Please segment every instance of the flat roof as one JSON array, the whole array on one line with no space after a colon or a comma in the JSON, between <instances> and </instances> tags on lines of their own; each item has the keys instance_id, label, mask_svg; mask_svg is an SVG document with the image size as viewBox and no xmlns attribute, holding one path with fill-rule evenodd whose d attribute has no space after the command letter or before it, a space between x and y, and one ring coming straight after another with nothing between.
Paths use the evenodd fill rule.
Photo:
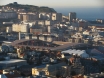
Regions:
<instances>
[{"instance_id":1,"label":"flat roof","mask_svg":"<svg viewBox=\"0 0 104 78\"><path fill-rule=\"evenodd\" d=\"M35 68L45 68L46 67L46 63L45 65L42 65L34 67Z\"/></svg>"},{"instance_id":2,"label":"flat roof","mask_svg":"<svg viewBox=\"0 0 104 78\"><path fill-rule=\"evenodd\" d=\"M12 59L8 60L0 61L0 64L5 64L16 63L21 62L25 62L26 60L15 59Z\"/></svg>"}]
</instances>

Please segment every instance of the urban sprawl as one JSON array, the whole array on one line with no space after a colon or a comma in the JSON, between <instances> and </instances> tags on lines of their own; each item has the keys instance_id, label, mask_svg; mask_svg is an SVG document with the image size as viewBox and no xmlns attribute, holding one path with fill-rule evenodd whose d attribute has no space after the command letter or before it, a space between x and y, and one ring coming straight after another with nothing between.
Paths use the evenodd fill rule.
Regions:
<instances>
[{"instance_id":1,"label":"urban sprawl","mask_svg":"<svg viewBox=\"0 0 104 78\"><path fill-rule=\"evenodd\" d=\"M77 17L77 13L75 12L69 12L68 16L63 15L62 13L52 12L28 12L24 9L5 6L4 6L0 8L0 78L104 78L104 20L98 18L92 21L87 21L83 19L78 19ZM10 4L16 6L19 4L16 2L12 3Z\"/></svg>"}]
</instances>

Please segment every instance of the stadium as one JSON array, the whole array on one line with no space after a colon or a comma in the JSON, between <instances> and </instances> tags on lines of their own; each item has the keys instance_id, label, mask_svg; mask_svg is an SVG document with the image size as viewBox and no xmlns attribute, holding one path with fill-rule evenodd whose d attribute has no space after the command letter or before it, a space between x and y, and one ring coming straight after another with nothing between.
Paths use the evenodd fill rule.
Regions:
<instances>
[{"instance_id":1,"label":"stadium","mask_svg":"<svg viewBox=\"0 0 104 78\"><path fill-rule=\"evenodd\" d=\"M3 45L10 45L16 47L27 47L27 46L31 48L45 49L47 49L55 51L60 50L73 49L87 48L91 47L91 45L84 43L68 43L61 45L56 44L52 42L49 42L36 39L20 39L22 40L17 40L8 44L4 43Z\"/></svg>"}]
</instances>

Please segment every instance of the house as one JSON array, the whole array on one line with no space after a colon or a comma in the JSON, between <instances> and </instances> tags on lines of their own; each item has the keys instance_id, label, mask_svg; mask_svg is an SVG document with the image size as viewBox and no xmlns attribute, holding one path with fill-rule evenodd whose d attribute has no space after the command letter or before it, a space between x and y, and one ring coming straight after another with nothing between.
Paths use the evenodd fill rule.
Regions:
<instances>
[{"instance_id":1,"label":"house","mask_svg":"<svg viewBox=\"0 0 104 78\"><path fill-rule=\"evenodd\" d=\"M22 65L24 66L20 66L18 69L18 73L19 71L22 75L27 76L29 76L33 73L31 71L33 67L34 69L35 65Z\"/></svg>"},{"instance_id":2,"label":"house","mask_svg":"<svg viewBox=\"0 0 104 78\"><path fill-rule=\"evenodd\" d=\"M27 54L25 53L24 52L24 48L17 48L18 59L19 58L26 59L27 58Z\"/></svg>"},{"instance_id":3,"label":"house","mask_svg":"<svg viewBox=\"0 0 104 78\"><path fill-rule=\"evenodd\" d=\"M39 75L43 68L45 68L46 65L42 65L40 66L39 66L32 68L32 75L35 75L33 76L38 75Z\"/></svg>"},{"instance_id":4,"label":"house","mask_svg":"<svg viewBox=\"0 0 104 78\"><path fill-rule=\"evenodd\" d=\"M92 44L93 43L91 39L83 39L84 44L85 43Z\"/></svg>"},{"instance_id":5,"label":"house","mask_svg":"<svg viewBox=\"0 0 104 78\"><path fill-rule=\"evenodd\" d=\"M75 59L72 59L71 74L72 76L75 75L79 75L79 74L83 75L84 73L84 66L81 65L80 58L79 57L75 57Z\"/></svg>"},{"instance_id":6,"label":"house","mask_svg":"<svg viewBox=\"0 0 104 78\"><path fill-rule=\"evenodd\" d=\"M75 39L74 38L69 38L68 40L70 43L74 43L75 41Z\"/></svg>"}]
</instances>

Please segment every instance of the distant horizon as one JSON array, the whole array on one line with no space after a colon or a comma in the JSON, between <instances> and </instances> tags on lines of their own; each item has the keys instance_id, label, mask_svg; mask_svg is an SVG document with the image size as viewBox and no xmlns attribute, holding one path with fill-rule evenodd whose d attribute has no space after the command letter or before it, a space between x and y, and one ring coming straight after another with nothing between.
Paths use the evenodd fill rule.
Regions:
<instances>
[{"instance_id":1,"label":"distant horizon","mask_svg":"<svg viewBox=\"0 0 104 78\"><path fill-rule=\"evenodd\" d=\"M74 8L79 7L90 7L88 8L95 7L104 7L104 3L103 5L104 1L102 0L89 0L91 1L87 0L56 0L58 1L54 0L34 0L36 1L31 0L27 1L21 0L0 0L0 5L5 5L10 3L17 2L19 4L24 4L25 6L25 4L39 6L45 6L54 8L63 7L76 7Z\"/></svg>"},{"instance_id":2,"label":"distant horizon","mask_svg":"<svg viewBox=\"0 0 104 78\"><path fill-rule=\"evenodd\" d=\"M101 8L62 8L64 9L60 8L55 8L55 9L58 13L62 13L63 15L68 16L69 14L69 12L76 12L77 16L77 18L78 18L86 20L93 20L100 19L104 19L104 10Z\"/></svg>"},{"instance_id":3,"label":"distant horizon","mask_svg":"<svg viewBox=\"0 0 104 78\"><path fill-rule=\"evenodd\" d=\"M72 5L68 6L69 5L63 6L64 5L60 6L61 4L57 6L51 6L48 4L44 4L44 6L36 4L32 4L28 3L28 4L26 2L22 3L21 0L19 3L19 0L18 1L17 3L20 4L25 5L31 5L41 7L46 7L53 8L56 12L61 13L64 15L68 16L69 12L76 12L78 17L78 18L82 18L83 19L84 18L90 20L88 19L92 20L96 18L99 18L97 19L101 18L102 19L103 18L104 20L104 7L102 6L81 6L83 5L77 6L76 5L74 6L75 5L71 6ZM4 6L2 4L6 5L10 3L17 2L12 0L8 3L6 2L5 4L5 0L2 0L2 3L0 3L1 6ZM45 1L47 0L42 0ZM66 1L68 0L64 0ZM12 1L14 2L11 2Z\"/></svg>"},{"instance_id":4,"label":"distant horizon","mask_svg":"<svg viewBox=\"0 0 104 78\"><path fill-rule=\"evenodd\" d=\"M22 5L31 5L40 7L44 7L55 8L104 8L104 7L98 6L86 6L88 7L84 6L44 6L46 5L42 6L30 4L20 4ZM8 4L3 4L3 5L0 4L0 6L3 6ZM11 3L7 3L9 4ZM17 3L19 4L21 3Z\"/></svg>"},{"instance_id":5,"label":"distant horizon","mask_svg":"<svg viewBox=\"0 0 104 78\"><path fill-rule=\"evenodd\" d=\"M53 8L54 10L55 8L58 9L58 8L61 9L62 8L63 9L63 8L67 8L68 9L69 8L70 9L71 8L72 9L73 8L73 9L84 9L87 8L87 9L93 9L94 8L95 9L96 8L104 9L104 7L100 7L100 6L93 6L91 7L91 6L88 6L86 7L85 6L83 7L83 6L74 6L74 7L73 6L70 6L71 7L65 6L65 7L62 6L58 6L56 7L56 6L50 7L50 6L38 6L38 5L33 5L33 6L38 6L38 7L49 7L49 8ZM32 4L21 4L21 5L32 5ZM4 6L4 5L0 5L0 6ZM7 4L5 4L6 6ZM9 4L9 3L8 3ZM19 4L19 3L18 4Z\"/></svg>"}]
</instances>

